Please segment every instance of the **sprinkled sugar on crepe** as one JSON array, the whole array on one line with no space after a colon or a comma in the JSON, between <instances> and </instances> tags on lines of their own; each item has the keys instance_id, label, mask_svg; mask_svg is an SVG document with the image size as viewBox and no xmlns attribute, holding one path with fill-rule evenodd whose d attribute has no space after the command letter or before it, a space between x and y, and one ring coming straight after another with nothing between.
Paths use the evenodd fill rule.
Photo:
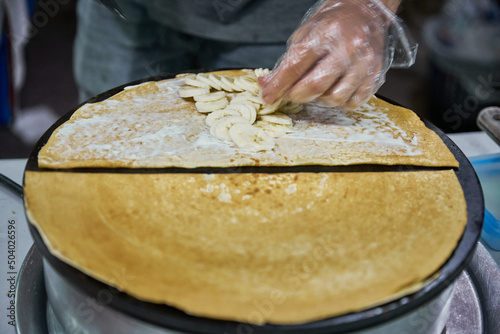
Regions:
<instances>
[{"instance_id":1,"label":"sprinkled sugar on crepe","mask_svg":"<svg viewBox=\"0 0 500 334\"><path fill-rule=\"evenodd\" d=\"M85 105L76 111L69 121L56 130L39 154L40 167L55 168L92 167L181 167L191 168L203 166L224 167L262 165L283 166L301 165L402 164L426 166L444 166L457 167L458 163L439 137L426 127L412 111L389 104L375 97L358 109L353 111L334 109L315 102L306 104L301 112L290 116L293 121L292 132L277 138L274 149L258 152L254 152L240 148L233 143L214 138L210 133L210 127L205 124L206 116L196 111L194 102L181 98L177 93L184 84L184 76L175 79L144 83L127 89L104 101ZM242 72L222 72L233 76Z\"/></svg>"}]
</instances>

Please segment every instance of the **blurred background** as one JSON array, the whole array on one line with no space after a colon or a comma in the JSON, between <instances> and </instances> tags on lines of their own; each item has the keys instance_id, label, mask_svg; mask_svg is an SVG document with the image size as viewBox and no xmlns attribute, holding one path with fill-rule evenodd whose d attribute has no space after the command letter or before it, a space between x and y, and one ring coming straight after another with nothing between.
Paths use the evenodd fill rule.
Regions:
<instances>
[{"instance_id":1,"label":"blurred background","mask_svg":"<svg viewBox=\"0 0 500 334\"><path fill-rule=\"evenodd\" d=\"M415 111L422 118L428 119L446 132L476 131L475 119L479 110L490 105L500 105L500 0L420 0L404 2L399 15L405 22L420 46L415 65L408 69L391 69L379 94ZM26 0L0 0L0 25L3 29L0 47L0 158L27 158L38 138L60 117L78 106L78 94L72 71L73 42L76 30L75 0L27 0L27 5L15 6ZM22 15L26 9L29 15Z\"/></svg>"}]
</instances>

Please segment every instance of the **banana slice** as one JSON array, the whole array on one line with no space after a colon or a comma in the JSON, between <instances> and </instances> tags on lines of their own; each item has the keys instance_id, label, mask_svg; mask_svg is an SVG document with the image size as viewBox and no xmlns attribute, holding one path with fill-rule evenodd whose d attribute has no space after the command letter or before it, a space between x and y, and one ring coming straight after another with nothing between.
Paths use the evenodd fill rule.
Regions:
<instances>
[{"instance_id":1,"label":"banana slice","mask_svg":"<svg viewBox=\"0 0 500 334\"><path fill-rule=\"evenodd\" d=\"M227 141L231 141L231 138L229 134L229 129L234 125L238 123L242 123L249 124L247 120L240 116L229 116L221 119L217 121L212 125L210 129L210 133L217 138L223 140Z\"/></svg>"},{"instance_id":2,"label":"banana slice","mask_svg":"<svg viewBox=\"0 0 500 334\"><path fill-rule=\"evenodd\" d=\"M262 106L258 113L260 115L265 115L273 113L277 111L281 105L282 101L280 100L272 104L266 104L262 105Z\"/></svg>"},{"instance_id":3,"label":"banana slice","mask_svg":"<svg viewBox=\"0 0 500 334\"><path fill-rule=\"evenodd\" d=\"M185 79L189 78L190 79L196 79L197 74L193 73L189 73L189 74L180 75L179 77L181 77Z\"/></svg>"},{"instance_id":4,"label":"banana slice","mask_svg":"<svg viewBox=\"0 0 500 334\"><path fill-rule=\"evenodd\" d=\"M244 90L234 84L234 78L224 76L220 76L219 78L226 86L230 87L233 92L241 92Z\"/></svg>"},{"instance_id":5,"label":"banana slice","mask_svg":"<svg viewBox=\"0 0 500 334\"><path fill-rule=\"evenodd\" d=\"M256 68L254 72L257 77L258 79L258 77L262 77L268 75L270 72L270 70L266 68L258 68L257 70Z\"/></svg>"},{"instance_id":6,"label":"banana slice","mask_svg":"<svg viewBox=\"0 0 500 334\"><path fill-rule=\"evenodd\" d=\"M304 108L303 104L289 101L290 102L288 102L279 108L279 111L288 115L292 115L296 114L304 109Z\"/></svg>"},{"instance_id":7,"label":"banana slice","mask_svg":"<svg viewBox=\"0 0 500 334\"><path fill-rule=\"evenodd\" d=\"M252 103L248 101L242 102L234 102L232 101L227 108L227 109L231 109L235 110L243 117L248 120L250 124L252 124L256 121L257 115L257 107Z\"/></svg>"},{"instance_id":8,"label":"banana slice","mask_svg":"<svg viewBox=\"0 0 500 334\"><path fill-rule=\"evenodd\" d=\"M229 136L238 147L250 150L256 152L273 149L275 145L275 140L268 134L265 131L247 123L242 122L233 125L229 130Z\"/></svg>"},{"instance_id":9,"label":"banana slice","mask_svg":"<svg viewBox=\"0 0 500 334\"><path fill-rule=\"evenodd\" d=\"M258 105L260 109L260 105L264 104L264 102L260 96L247 91L244 92L240 93L233 97L231 101L232 102L242 102L249 101Z\"/></svg>"},{"instance_id":10,"label":"banana slice","mask_svg":"<svg viewBox=\"0 0 500 334\"><path fill-rule=\"evenodd\" d=\"M196 102L208 102L215 101L226 98L227 95L226 92L222 91L217 91L212 93L201 95L197 95L193 97Z\"/></svg>"},{"instance_id":11,"label":"banana slice","mask_svg":"<svg viewBox=\"0 0 500 334\"><path fill-rule=\"evenodd\" d=\"M200 73L196 76L196 78L197 80L205 83L216 90L221 90L222 88L215 82L214 82L210 79L208 74Z\"/></svg>"},{"instance_id":12,"label":"banana slice","mask_svg":"<svg viewBox=\"0 0 500 334\"><path fill-rule=\"evenodd\" d=\"M197 102L195 103L197 110L201 113L209 113L213 112L217 110L224 109L229 103L228 98L223 98L225 99L220 99L215 101L203 102Z\"/></svg>"},{"instance_id":13,"label":"banana slice","mask_svg":"<svg viewBox=\"0 0 500 334\"><path fill-rule=\"evenodd\" d=\"M272 123L281 124L289 126L293 126L293 122L291 118L287 115L280 112L274 112L276 113L265 115L263 115L259 116L259 120L268 122Z\"/></svg>"},{"instance_id":14,"label":"banana slice","mask_svg":"<svg viewBox=\"0 0 500 334\"><path fill-rule=\"evenodd\" d=\"M238 110L232 109L229 106L225 108L220 110L217 110L211 113L206 117L205 122L207 125L211 127L214 123L221 119L225 117L232 116L241 116L240 112Z\"/></svg>"},{"instance_id":15,"label":"banana slice","mask_svg":"<svg viewBox=\"0 0 500 334\"><path fill-rule=\"evenodd\" d=\"M238 87L243 91L248 91L257 94L260 92L260 87L257 82L256 78L252 76L246 75L247 76L242 76L234 78L234 84Z\"/></svg>"},{"instance_id":16,"label":"banana slice","mask_svg":"<svg viewBox=\"0 0 500 334\"><path fill-rule=\"evenodd\" d=\"M183 87L179 88L179 96L183 98L187 98L192 97L199 95L202 95L210 93L210 89L208 88L204 88L188 86Z\"/></svg>"},{"instance_id":17,"label":"banana slice","mask_svg":"<svg viewBox=\"0 0 500 334\"><path fill-rule=\"evenodd\" d=\"M204 82L200 81L195 78L186 77L184 81L186 85L202 88L210 88L210 85Z\"/></svg>"},{"instance_id":18,"label":"banana slice","mask_svg":"<svg viewBox=\"0 0 500 334\"><path fill-rule=\"evenodd\" d=\"M222 81L220 76L216 74L209 74L208 78L215 84L221 87L221 89L226 91L229 92L233 92L233 89L229 83L229 85Z\"/></svg>"}]
</instances>

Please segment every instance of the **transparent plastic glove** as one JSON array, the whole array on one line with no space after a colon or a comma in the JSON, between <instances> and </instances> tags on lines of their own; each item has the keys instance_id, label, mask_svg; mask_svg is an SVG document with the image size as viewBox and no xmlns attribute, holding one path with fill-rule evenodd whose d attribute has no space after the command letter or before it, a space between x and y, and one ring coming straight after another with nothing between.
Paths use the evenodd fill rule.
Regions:
<instances>
[{"instance_id":1,"label":"transparent plastic glove","mask_svg":"<svg viewBox=\"0 0 500 334\"><path fill-rule=\"evenodd\" d=\"M416 55L417 45L411 40L400 20L378 0L328 0L320 2L310 10L301 24L292 35L288 42L288 49L275 68L268 76L260 78L259 82L263 89L262 96L267 103L272 103L284 97L295 102L307 102L317 99L329 105L347 108L355 108L369 99L385 81L385 74L391 66L407 67L413 64Z\"/></svg>"}]
</instances>

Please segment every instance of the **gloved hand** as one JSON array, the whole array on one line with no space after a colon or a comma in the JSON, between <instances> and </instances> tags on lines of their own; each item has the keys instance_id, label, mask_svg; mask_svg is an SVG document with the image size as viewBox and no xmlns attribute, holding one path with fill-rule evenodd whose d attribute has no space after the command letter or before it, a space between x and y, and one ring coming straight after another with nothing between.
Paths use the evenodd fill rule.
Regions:
<instances>
[{"instance_id":1,"label":"gloved hand","mask_svg":"<svg viewBox=\"0 0 500 334\"><path fill-rule=\"evenodd\" d=\"M399 58L396 65L409 66L413 63L416 53L416 44L411 43L398 18L379 0L326 0L320 2L310 10L301 24L292 35L288 42L288 49L277 66L268 76L260 78L259 82L263 89L262 96L267 103L272 103L283 97L295 102L307 102L317 99L331 106L354 108L362 104L371 97L385 81L385 74L391 66L395 52ZM388 33L391 26L392 33Z\"/></svg>"}]
</instances>

